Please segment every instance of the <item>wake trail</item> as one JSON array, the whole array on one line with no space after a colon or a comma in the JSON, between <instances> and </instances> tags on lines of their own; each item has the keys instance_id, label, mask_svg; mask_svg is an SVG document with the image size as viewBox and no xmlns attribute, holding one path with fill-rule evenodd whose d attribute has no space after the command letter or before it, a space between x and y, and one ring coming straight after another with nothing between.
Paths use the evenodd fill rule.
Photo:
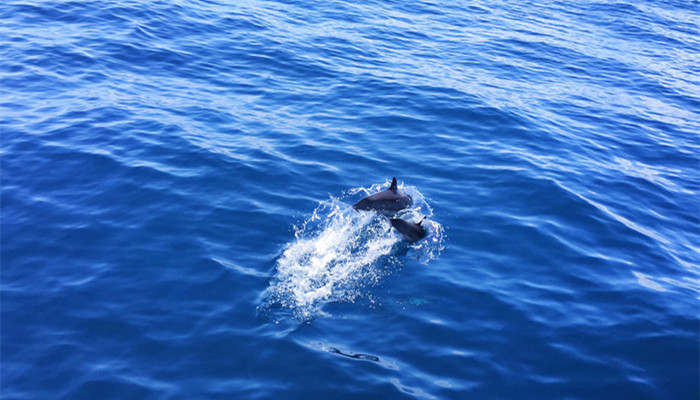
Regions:
<instances>
[{"instance_id":1,"label":"wake trail","mask_svg":"<svg viewBox=\"0 0 700 400\"><path fill-rule=\"evenodd\" d=\"M320 203L310 216L295 231L295 241L289 242L277 261L275 273L266 291L264 303L259 310L277 322L289 319L301 323L323 314L322 306L332 302L350 302L361 296L366 295L370 288L391 272L391 267L399 262L396 249L405 244L398 233L392 227L388 219L374 212L356 212L350 205L338 198L333 197ZM412 245L410 249L418 260L425 263L437 257L443 247L444 229L436 222L428 220L425 227L427 232L426 238ZM424 215L432 216L432 211L418 191L410 187L404 188L414 199L414 206L399 213L402 218L417 220ZM362 188L351 189L345 196L351 198L377 191L379 185L374 185L368 189Z\"/></svg>"}]
</instances>

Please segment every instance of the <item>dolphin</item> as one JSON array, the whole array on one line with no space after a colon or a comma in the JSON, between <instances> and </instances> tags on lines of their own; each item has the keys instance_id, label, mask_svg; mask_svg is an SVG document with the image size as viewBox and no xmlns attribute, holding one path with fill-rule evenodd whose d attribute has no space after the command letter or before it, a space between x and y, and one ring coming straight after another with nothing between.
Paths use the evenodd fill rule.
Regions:
<instances>
[{"instance_id":1,"label":"dolphin","mask_svg":"<svg viewBox=\"0 0 700 400\"><path fill-rule=\"evenodd\" d=\"M410 206L412 202L411 197L403 192L398 190L396 178L394 176L391 185L388 189L366 197L357 202L353 207L356 210L374 210L384 214L393 214Z\"/></svg>"},{"instance_id":2,"label":"dolphin","mask_svg":"<svg viewBox=\"0 0 700 400\"><path fill-rule=\"evenodd\" d=\"M390 223L402 236L405 240L413 242L417 241L424 237L426 233L422 225L422 224L426 217L424 216L418 223L414 223L410 222L400 219L394 218L390 219Z\"/></svg>"}]
</instances>

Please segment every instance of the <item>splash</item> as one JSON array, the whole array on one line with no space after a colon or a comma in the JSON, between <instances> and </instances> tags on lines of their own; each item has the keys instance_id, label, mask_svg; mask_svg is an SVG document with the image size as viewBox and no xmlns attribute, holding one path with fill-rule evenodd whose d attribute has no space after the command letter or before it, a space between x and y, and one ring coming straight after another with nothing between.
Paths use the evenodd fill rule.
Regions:
<instances>
[{"instance_id":1,"label":"splash","mask_svg":"<svg viewBox=\"0 0 700 400\"><path fill-rule=\"evenodd\" d=\"M308 219L295 229L295 240L289 243L277 261L275 274L266 292L262 311L277 321L290 318L298 322L307 321L323 313L322 306L331 302L350 302L363 295L387 275L400 262L399 253L426 263L438 256L443 247L443 229L438 223L429 219L424 224L427 231L426 239L411 245L405 244L386 218L373 212L357 212L343 199L358 198L379 190L379 184L368 188L350 189L342 198L334 198L321 202ZM418 191L413 188L401 188L414 198L414 206L399 213L400 219L419 220L423 215L432 216L432 211Z\"/></svg>"}]
</instances>

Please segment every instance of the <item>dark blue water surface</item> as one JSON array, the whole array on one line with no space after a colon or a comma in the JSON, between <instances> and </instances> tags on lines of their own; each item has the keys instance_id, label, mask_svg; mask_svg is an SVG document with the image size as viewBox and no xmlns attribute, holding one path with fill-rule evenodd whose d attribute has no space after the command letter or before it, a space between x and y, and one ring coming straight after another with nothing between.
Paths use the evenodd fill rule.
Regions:
<instances>
[{"instance_id":1,"label":"dark blue water surface","mask_svg":"<svg viewBox=\"0 0 700 400\"><path fill-rule=\"evenodd\" d=\"M15 399L697 399L700 395L700 7L697 1L461 1L441 3L362 0L356 1L25 1L5 0L0 4L1 220L1 398ZM364 196L387 187L393 175L415 202L400 215L414 222L426 215L427 238L407 244L382 216L349 207Z\"/></svg>"}]
</instances>

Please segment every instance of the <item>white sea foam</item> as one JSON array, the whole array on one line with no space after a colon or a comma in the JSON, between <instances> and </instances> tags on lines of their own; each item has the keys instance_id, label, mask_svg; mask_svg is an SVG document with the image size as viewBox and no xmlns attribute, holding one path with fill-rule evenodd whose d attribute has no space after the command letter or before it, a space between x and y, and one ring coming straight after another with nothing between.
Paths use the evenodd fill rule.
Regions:
<instances>
[{"instance_id":1,"label":"white sea foam","mask_svg":"<svg viewBox=\"0 0 700 400\"><path fill-rule=\"evenodd\" d=\"M363 294L391 271L391 267L399 260L396 249L402 247L402 239L385 217L373 212L356 212L349 204L352 200L382 189L377 184L367 189L359 188L350 190L341 198L334 198L321 202L308 219L295 229L295 240L288 244L277 261L275 274L267 291L265 303L262 308L267 314L274 313L273 319L279 319L279 314L300 321L306 321L322 313L322 306L330 302L352 301ZM428 219L424 223L427 233L426 238L408 247L404 255L426 263L437 257L443 246L443 230L439 223ZM424 215L431 217L432 211L418 191L409 187L402 187L414 200L412 208L401 211L399 217L417 222Z\"/></svg>"}]
</instances>

